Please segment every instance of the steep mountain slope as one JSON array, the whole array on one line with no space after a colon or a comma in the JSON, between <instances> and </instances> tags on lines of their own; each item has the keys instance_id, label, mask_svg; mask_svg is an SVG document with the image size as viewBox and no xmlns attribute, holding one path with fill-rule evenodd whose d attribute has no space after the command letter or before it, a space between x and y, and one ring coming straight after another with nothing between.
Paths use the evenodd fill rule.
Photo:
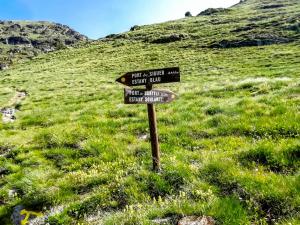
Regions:
<instances>
[{"instance_id":1,"label":"steep mountain slope","mask_svg":"<svg viewBox=\"0 0 300 225\"><path fill-rule=\"evenodd\" d=\"M14 61L21 59L32 58L43 52L50 52L59 49L63 48L69 45L74 44L80 41L84 41L89 40L85 36L75 31L67 26L55 23L45 22L17 21L0 21L0 70L5 68Z\"/></svg>"},{"instance_id":2,"label":"steep mountain slope","mask_svg":"<svg viewBox=\"0 0 300 225\"><path fill-rule=\"evenodd\" d=\"M40 218L39 224L46 220L51 224L156 224L160 221L175 225L181 217L189 215L213 217L217 224L263 224L298 225L300 205L300 144L299 87L300 49L299 26L300 4L299 0L247 0L225 11L165 23L133 28L130 32L109 37L74 48L53 52L13 66L8 70L0 72L0 108L16 110L14 123L0 123L0 224L10 224L14 207L21 205L29 210L43 213L45 217ZM151 152L147 136L149 130L145 105L128 106L123 104L123 87L114 80L127 71L165 67L180 66L182 73L182 83L159 86L177 93L179 98L171 104L157 106L158 126L161 146L163 171L158 174L151 171Z\"/></svg>"}]
</instances>

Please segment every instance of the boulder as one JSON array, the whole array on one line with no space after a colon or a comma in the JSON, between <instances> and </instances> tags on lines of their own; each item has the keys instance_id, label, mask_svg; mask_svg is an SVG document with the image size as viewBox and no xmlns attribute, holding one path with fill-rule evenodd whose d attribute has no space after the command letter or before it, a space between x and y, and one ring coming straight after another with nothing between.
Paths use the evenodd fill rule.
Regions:
<instances>
[{"instance_id":1,"label":"boulder","mask_svg":"<svg viewBox=\"0 0 300 225\"><path fill-rule=\"evenodd\" d=\"M18 36L12 36L7 38L7 43L11 45L22 45L31 44L30 40L24 37Z\"/></svg>"},{"instance_id":2,"label":"boulder","mask_svg":"<svg viewBox=\"0 0 300 225\"><path fill-rule=\"evenodd\" d=\"M190 11L189 11L185 13L185 17L192 17L192 15Z\"/></svg>"},{"instance_id":3,"label":"boulder","mask_svg":"<svg viewBox=\"0 0 300 225\"><path fill-rule=\"evenodd\" d=\"M25 208L22 205L18 205L13 208L13 212L11 216L12 224L15 225L21 225L23 220L25 219L25 215L21 215L21 211Z\"/></svg>"},{"instance_id":4,"label":"boulder","mask_svg":"<svg viewBox=\"0 0 300 225\"><path fill-rule=\"evenodd\" d=\"M137 25L136 25L132 27L131 26L130 31L135 31L139 29L141 27Z\"/></svg>"},{"instance_id":5,"label":"boulder","mask_svg":"<svg viewBox=\"0 0 300 225\"><path fill-rule=\"evenodd\" d=\"M14 24L6 28L6 31L11 32L16 32L21 30L21 25L17 24Z\"/></svg>"},{"instance_id":6,"label":"boulder","mask_svg":"<svg viewBox=\"0 0 300 225\"><path fill-rule=\"evenodd\" d=\"M178 225L214 225L216 224L214 219L212 217L202 216L204 217L190 216L189 217L185 217L181 219L178 223Z\"/></svg>"}]
</instances>

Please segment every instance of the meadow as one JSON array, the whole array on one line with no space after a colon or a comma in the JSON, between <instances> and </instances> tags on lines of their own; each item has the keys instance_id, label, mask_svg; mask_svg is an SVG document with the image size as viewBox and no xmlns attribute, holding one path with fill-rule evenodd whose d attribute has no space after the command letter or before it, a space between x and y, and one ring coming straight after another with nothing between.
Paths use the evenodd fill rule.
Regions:
<instances>
[{"instance_id":1,"label":"meadow","mask_svg":"<svg viewBox=\"0 0 300 225\"><path fill-rule=\"evenodd\" d=\"M158 24L139 27L135 30L71 48L39 56L32 60L20 62L7 71L0 71L0 107L14 107L18 109L15 123L0 123L0 224L11 224L10 217L15 205L23 205L27 209L48 214L50 209L54 211L47 218L48 224L152 224L156 218L170 218L171 225L186 215L205 215L213 217L218 224L230 225L239 224L263 224L294 225L300 224L300 171L300 143L299 139L300 127L299 105L300 101L300 54L299 29L283 29L299 23L300 7L299 1L260 1L250 0L231 8L230 12L215 15L194 17ZM162 172L153 172L146 105L123 105L123 86L114 81L128 71L178 66L181 70L181 83L159 85L154 87L173 91L179 96L173 103L157 106L158 127L161 150ZM260 46L213 47L222 41L243 43L254 35L268 37L270 42L276 36L277 43L262 42ZM277 9L258 9L263 3L270 4L274 2L284 4L279 14ZM18 91L26 91L27 97L16 104L11 101ZM157 43L171 36L177 36L181 40ZM9 190L15 190L15 196L9 196ZM249 23L258 25L249 30ZM232 30L245 27L238 32Z\"/></svg>"}]
</instances>

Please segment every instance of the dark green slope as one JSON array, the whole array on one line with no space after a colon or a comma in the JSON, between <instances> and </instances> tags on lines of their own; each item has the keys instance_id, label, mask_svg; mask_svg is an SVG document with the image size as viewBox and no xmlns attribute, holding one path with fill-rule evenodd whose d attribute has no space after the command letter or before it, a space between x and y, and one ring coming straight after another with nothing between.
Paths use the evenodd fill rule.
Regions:
<instances>
[{"instance_id":1,"label":"dark green slope","mask_svg":"<svg viewBox=\"0 0 300 225\"><path fill-rule=\"evenodd\" d=\"M13 123L0 123L0 224L10 224L10 217L15 206L22 205L28 210L43 212L50 224L154 224L155 219L165 219L170 224L176 224L181 217L192 215L213 217L217 224L263 224L296 225L300 224L299 141L300 125L299 106L300 64L299 25L300 1L261 1L247 0L225 11L214 12L210 15L187 18L166 23L136 27L131 31L82 45L76 48L53 52L16 65L5 71L0 71L0 106L2 112L8 109L15 110ZM164 67L180 66L182 73L182 83L159 86L177 93L179 98L171 104L157 106L159 137L161 146L163 170L159 175L151 171L151 152L148 140L148 124L145 106L128 106L123 104L123 87L114 80L127 71Z\"/></svg>"}]
</instances>

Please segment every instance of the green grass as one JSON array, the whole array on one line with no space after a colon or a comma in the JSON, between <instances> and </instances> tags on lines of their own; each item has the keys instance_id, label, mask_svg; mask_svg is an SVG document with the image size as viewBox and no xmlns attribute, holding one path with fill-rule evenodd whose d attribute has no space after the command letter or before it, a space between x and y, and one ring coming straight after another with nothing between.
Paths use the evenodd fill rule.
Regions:
<instances>
[{"instance_id":1,"label":"green grass","mask_svg":"<svg viewBox=\"0 0 300 225\"><path fill-rule=\"evenodd\" d=\"M223 39L239 38L229 31L242 26L255 17L265 15L260 11L254 12L257 2L252 0L235 8L227 15L196 17L160 24L142 27L138 31L129 32L126 39L101 40L75 48L40 56L33 60L15 65L12 69L0 72L0 105L5 107L18 90L27 90L28 96L21 103L16 122L12 124L0 124L0 154L7 154L0 158L0 167L8 169L9 173L0 179L0 224L10 224L10 216L14 205L22 204L29 209L46 212L50 207L63 206L63 211L49 218L49 224L150 224L153 219L170 217L175 221L186 215L211 216L220 224L299 224L300 187L299 178L299 134L300 130L299 101L299 82L300 54L299 41L284 44L224 49L202 48L207 44ZM147 140L139 140L140 135L149 133L146 105L123 105L123 87L114 80L127 71L162 67L180 66L182 74L182 83L162 85L160 87L172 90L180 97L170 104L157 106L158 126L162 157L162 172L157 174L151 171L152 166L150 146ZM161 32L165 35L173 33L185 33L196 37L168 44L151 44L147 42ZM297 1L288 1L297 4L285 8L281 16L272 10L267 13L272 16L261 24L280 17L289 18L299 14L300 7ZM19 195L9 199L8 190L15 188ZM219 26L207 22L213 19L220 23L230 21ZM273 28L267 27L254 32L271 32ZM298 38L297 33L288 31L287 35Z\"/></svg>"}]
</instances>

